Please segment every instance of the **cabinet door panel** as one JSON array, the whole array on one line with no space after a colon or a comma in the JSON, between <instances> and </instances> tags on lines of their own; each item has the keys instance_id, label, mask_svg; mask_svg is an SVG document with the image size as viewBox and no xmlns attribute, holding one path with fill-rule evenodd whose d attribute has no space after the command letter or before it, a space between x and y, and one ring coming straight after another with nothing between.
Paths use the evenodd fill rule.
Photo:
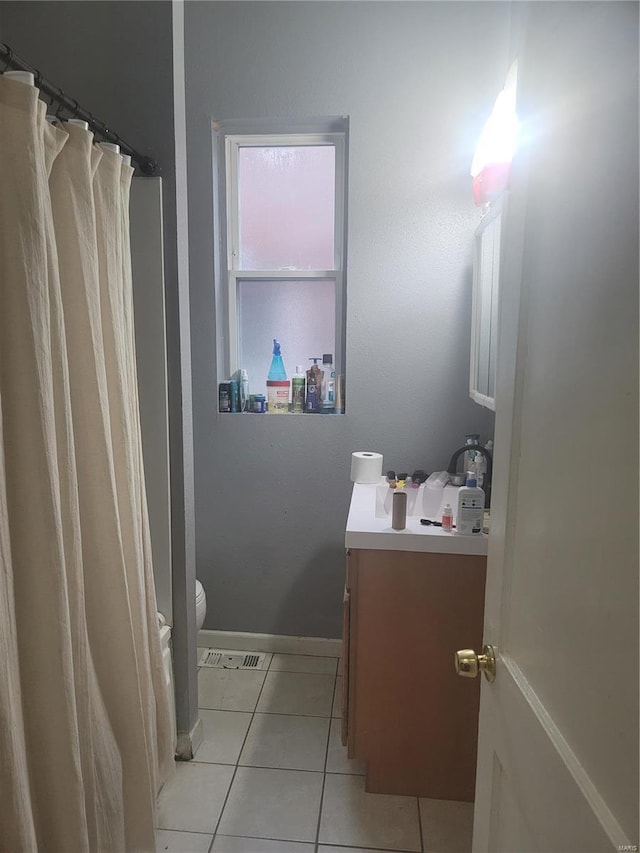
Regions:
<instances>
[{"instance_id":1,"label":"cabinet door panel","mask_svg":"<svg viewBox=\"0 0 640 853\"><path fill-rule=\"evenodd\" d=\"M483 604L486 558L477 556L422 554L362 550L359 554L356 594L351 597L351 657L356 663L350 674L353 701L350 706L349 733L357 757L367 761L367 791L472 801L474 792L479 683L455 676L454 653L459 648L480 648L482 641Z\"/></svg>"}]
</instances>

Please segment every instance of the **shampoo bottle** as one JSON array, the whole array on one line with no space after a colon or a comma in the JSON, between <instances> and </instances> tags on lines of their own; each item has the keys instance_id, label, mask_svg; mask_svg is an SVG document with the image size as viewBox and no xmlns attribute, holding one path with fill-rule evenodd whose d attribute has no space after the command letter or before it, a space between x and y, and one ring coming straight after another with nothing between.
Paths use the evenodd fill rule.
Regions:
<instances>
[{"instance_id":1,"label":"shampoo bottle","mask_svg":"<svg viewBox=\"0 0 640 853\"><path fill-rule=\"evenodd\" d=\"M280 343L275 339L273 339L273 349L271 366L267 378L267 390L268 412L273 413L287 413L289 408L289 393L290 383L287 377L281 353Z\"/></svg>"},{"instance_id":2,"label":"shampoo bottle","mask_svg":"<svg viewBox=\"0 0 640 853\"><path fill-rule=\"evenodd\" d=\"M470 471L467 475L466 486L460 488L458 494L457 532L461 534L482 534L485 496L483 490L476 485L475 475Z\"/></svg>"},{"instance_id":3,"label":"shampoo bottle","mask_svg":"<svg viewBox=\"0 0 640 853\"><path fill-rule=\"evenodd\" d=\"M320 400L322 385L322 378L323 372L318 365L319 358L310 358L314 363L307 371L307 384L306 393L305 412L310 413L317 413L320 408Z\"/></svg>"}]
</instances>

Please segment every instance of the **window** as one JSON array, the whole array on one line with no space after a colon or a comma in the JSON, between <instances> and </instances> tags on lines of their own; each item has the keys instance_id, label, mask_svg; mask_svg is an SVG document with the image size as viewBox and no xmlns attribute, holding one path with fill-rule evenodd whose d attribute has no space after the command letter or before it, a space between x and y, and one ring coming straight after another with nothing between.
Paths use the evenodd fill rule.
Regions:
<instances>
[{"instance_id":1,"label":"window","mask_svg":"<svg viewBox=\"0 0 640 853\"><path fill-rule=\"evenodd\" d=\"M305 372L312 364L311 359L332 353L337 378L344 370L346 118L316 121L313 126L277 128L271 123L215 123L218 189L216 207L219 243L216 290L218 317L218 379L224 381L240 368L248 372L250 393L265 393L274 337L280 342L288 379L300 365Z\"/></svg>"}]
</instances>

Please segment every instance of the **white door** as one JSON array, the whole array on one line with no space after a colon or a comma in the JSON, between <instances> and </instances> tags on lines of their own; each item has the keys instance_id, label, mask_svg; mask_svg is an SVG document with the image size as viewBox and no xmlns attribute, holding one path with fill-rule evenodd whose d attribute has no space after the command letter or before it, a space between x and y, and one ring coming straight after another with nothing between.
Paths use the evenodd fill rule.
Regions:
<instances>
[{"instance_id":1,"label":"white door","mask_svg":"<svg viewBox=\"0 0 640 853\"><path fill-rule=\"evenodd\" d=\"M535 3L531 5L519 65L519 112L524 122L521 154L515 164L504 235L492 520L488 565L485 641L497 648L496 680L482 683L473 850L507 853L638 850L638 11L636 3Z\"/></svg>"}]
</instances>

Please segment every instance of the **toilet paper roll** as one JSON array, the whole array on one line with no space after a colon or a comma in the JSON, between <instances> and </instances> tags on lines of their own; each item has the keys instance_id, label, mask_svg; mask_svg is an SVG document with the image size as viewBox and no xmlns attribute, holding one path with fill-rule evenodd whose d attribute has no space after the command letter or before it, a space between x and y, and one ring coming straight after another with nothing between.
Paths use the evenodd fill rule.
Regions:
<instances>
[{"instance_id":1,"label":"toilet paper roll","mask_svg":"<svg viewBox=\"0 0 640 853\"><path fill-rule=\"evenodd\" d=\"M351 481L355 483L366 484L373 484L378 483L382 475L383 455L378 453L365 451L366 452L353 452L351 464Z\"/></svg>"}]
</instances>

